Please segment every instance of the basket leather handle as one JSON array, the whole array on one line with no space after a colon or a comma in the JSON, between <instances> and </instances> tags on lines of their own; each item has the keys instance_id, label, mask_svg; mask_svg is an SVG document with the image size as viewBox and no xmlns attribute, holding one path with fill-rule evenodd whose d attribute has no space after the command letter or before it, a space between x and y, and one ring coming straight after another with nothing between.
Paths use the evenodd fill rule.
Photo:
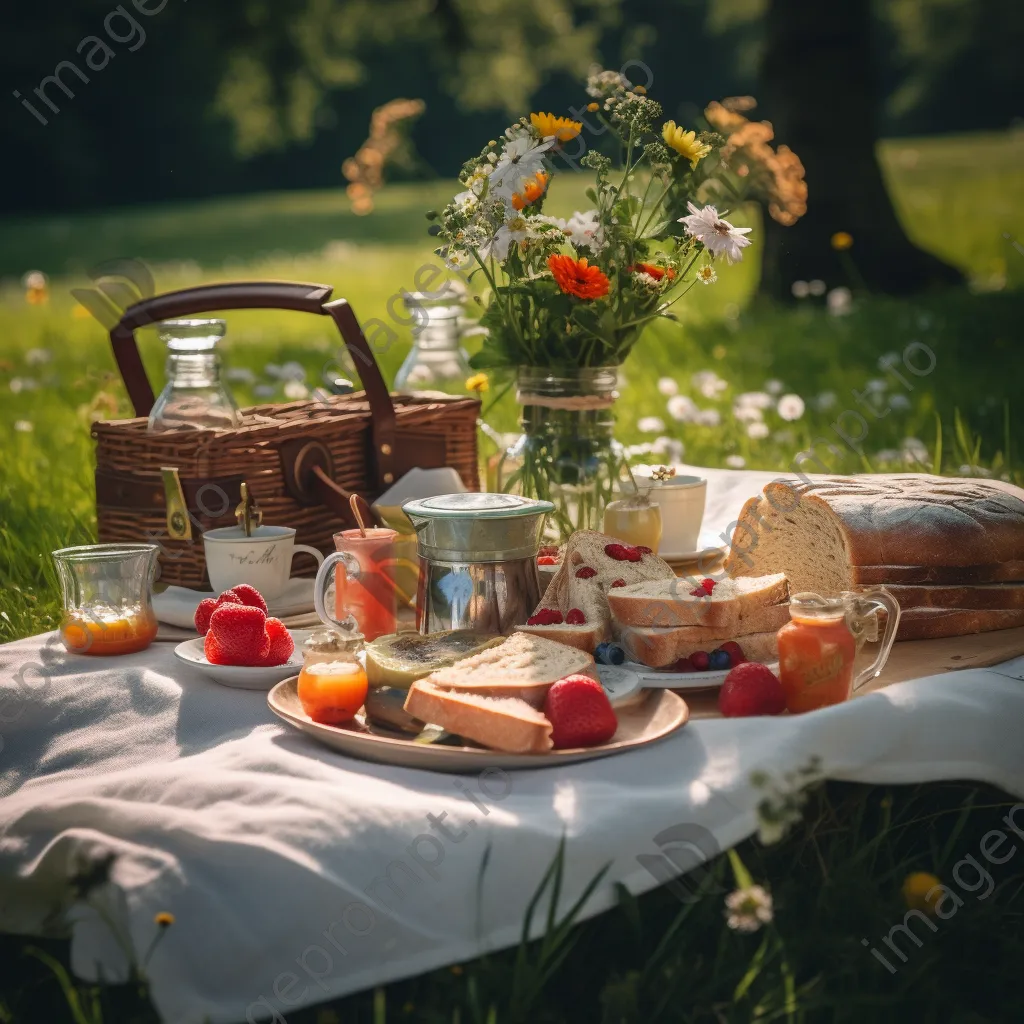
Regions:
<instances>
[{"instance_id":1,"label":"basket leather handle","mask_svg":"<svg viewBox=\"0 0 1024 1024\"><path fill-rule=\"evenodd\" d=\"M223 310L258 308L286 309L332 317L356 365L370 406L373 447L371 465L376 471L378 486L382 489L394 482L393 462L396 416L389 392L370 347L349 304L343 298L331 301L332 287L320 283L272 282L237 282L199 286L150 297L128 307L110 333L113 354L137 416L148 416L156 399L142 362L134 332L138 328L166 320Z\"/></svg>"}]
</instances>

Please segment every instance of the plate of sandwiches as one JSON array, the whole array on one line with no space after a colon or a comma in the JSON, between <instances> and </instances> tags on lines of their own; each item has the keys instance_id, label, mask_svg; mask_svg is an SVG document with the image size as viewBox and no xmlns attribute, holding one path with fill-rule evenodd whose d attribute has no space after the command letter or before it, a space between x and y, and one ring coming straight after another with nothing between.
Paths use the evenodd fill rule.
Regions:
<instances>
[{"instance_id":1,"label":"plate of sandwiches","mask_svg":"<svg viewBox=\"0 0 1024 1024\"><path fill-rule=\"evenodd\" d=\"M590 760L636 749L671 735L689 720L689 708L681 697L664 688L639 691L634 700L615 708L616 728L609 740L592 746L554 749L551 722L545 714L547 693L555 683L583 675L597 680L597 667L591 654L541 637L518 631L469 656L443 664L411 680L406 672L396 686L375 686L374 644L367 650L367 673L371 686L366 705L348 724L332 725L314 721L301 706L296 676L282 681L268 693L268 705L280 718L331 748L359 759L446 772L480 771L488 767L530 769ZM382 705L390 699L398 701L390 710Z\"/></svg>"}]
</instances>

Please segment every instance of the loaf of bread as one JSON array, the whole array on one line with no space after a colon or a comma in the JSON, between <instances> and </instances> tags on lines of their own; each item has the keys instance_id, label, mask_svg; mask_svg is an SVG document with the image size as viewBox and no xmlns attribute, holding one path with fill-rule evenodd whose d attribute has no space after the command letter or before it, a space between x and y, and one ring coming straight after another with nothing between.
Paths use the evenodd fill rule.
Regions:
<instances>
[{"instance_id":1,"label":"loaf of bread","mask_svg":"<svg viewBox=\"0 0 1024 1024\"><path fill-rule=\"evenodd\" d=\"M761 576L785 571L792 592L811 591L828 595L866 583L906 583L932 581L953 584L1008 580L1024 565L1024 491L981 481L917 475L878 475L849 478L824 478L810 482L778 480L765 486L763 497L749 499L740 514L725 567L731 576Z\"/></svg>"},{"instance_id":2,"label":"loaf of bread","mask_svg":"<svg viewBox=\"0 0 1024 1024\"><path fill-rule=\"evenodd\" d=\"M1024 582L952 585L928 584L904 585L886 585L903 608L972 609L980 610L991 609L1024 609Z\"/></svg>"},{"instance_id":3,"label":"loaf of bread","mask_svg":"<svg viewBox=\"0 0 1024 1024\"><path fill-rule=\"evenodd\" d=\"M1002 629L1024 626L1024 609L953 609L922 607L902 610L896 636L898 641L909 640L934 639L969 635Z\"/></svg>"}]
</instances>

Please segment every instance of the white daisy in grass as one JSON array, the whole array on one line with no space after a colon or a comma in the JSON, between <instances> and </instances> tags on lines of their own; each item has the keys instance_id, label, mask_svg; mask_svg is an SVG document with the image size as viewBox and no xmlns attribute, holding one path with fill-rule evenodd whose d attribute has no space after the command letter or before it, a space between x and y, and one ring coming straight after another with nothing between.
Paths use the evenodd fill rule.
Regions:
<instances>
[{"instance_id":1,"label":"white daisy in grass","mask_svg":"<svg viewBox=\"0 0 1024 1024\"><path fill-rule=\"evenodd\" d=\"M696 271L696 277L702 284L709 285L717 282L717 275L712 264L705 264Z\"/></svg>"},{"instance_id":2,"label":"white daisy in grass","mask_svg":"<svg viewBox=\"0 0 1024 1024\"><path fill-rule=\"evenodd\" d=\"M746 464L745 459L739 455L734 454L726 457L725 462L728 467L734 469L743 469Z\"/></svg>"},{"instance_id":3,"label":"white daisy in grass","mask_svg":"<svg viewBox=\"0 0 1024 1024\"><path fill-rule=\"evenodd\" d=\"M695 422L700 410L689 396L681 395L673 395L667 403L667 410L673 419L683 422Z\"/></svg>"},{"instance_id":4,"label":"white daisy in grass","mask_svg":"<svg viewBox=\"0 0 1024 1024\"><path fill-rule=\"evenodd\" d=\"M31 348L25 352L25 360L27 364L31 366L42 365L48 363L52 360L52 353L50 350L41 348Z\"/></svg>"},{"instance_id":5,"label":"white daisy in grass","mask_svg":"<svg viewBox=\"0 0 1024 1024\"><path fill-rule=\"evenodd\" d=\"M654 416L643 417L639 420L637 425L640 432L647 433L660 433L664 431L665 427L664 421L660 417Z\"/></svg>"},{"instance_id":6,"label":"white daisy in grass","mask_svg":"<svg viewBox=\"0 0 1024 1024\"><path fill-rule=\"evenodd\" d=\"M875 455L875 460L880 463L889 463L899 461L901 457L899 451L895 449L884 449L878 451Z\"/></svg>"},{"instance_id":7,"label":"white daisy in grass","mask_svg":"<svg viewBox=\"0 0 1024 1024\"><path fill-rule=\"evenodd\" d=\"M826 291L826 283L820 279L813 279L807 283L810 295L817 297L824 295Z\"/></svg>"},{"instance_id":8,"label":"white daisy in grass","mask_svg":"<svg viewBox=\"0 0 1024 1024\"><path fill-rule=\"evenodd\" d=\"M693 375L692 384L706 398L715 400L722 392L728 388L728 383L711 370L704 370Z\"/></svg>"},{"instance_id":9,"label":"white daisy in grass","mask_svg":"<svg viewBox=\"0 0 1024 1024\"><path fill-rule=\"evenodd\" d=\"M787 394L782 396L779 400L777 408L778 413L782 419L791 422L800 419L803 415L805 411L805 404L803 400L799 395L793 394Z\"/></svg>"},{"instance_id":10,"label":"white daisy in grass","mask_svg":"<svg viewBox=\"0 0 1024 1024\"><path fill-rule=\"evenodd\" d=\"M809 286L807 281L801 280L792 281L791 288L791 293L795 298L800 299L806 298L809 294Z\"/></svg>"},{"instance_id":11,"label":"white daisy in grass","mask_svg":"<svg viewBox=\"0 0 1024 1024\"><path fill-rule=\"evenodd\" d=\"M835 393L831 391L823 391L812 400L815 408L819 411L826 411L834 407L837 401L837 397Z\"/></svg>"},{"instance_id":12,"label":"white daisy in grass","mask_svg":"<svg viewBox=\"0 0 1024 1024\"><path fill-rule=\"evenodd\" d=\"M889 407L894 410L904 411L911 408L911 403L907 396L898 393L891 396L889 400Z\"/></svg>"},{"instance_id":13,"label":"white daisy in grass","mask_svg":"<svg viewBox=\"0 0 1024 1024\"><path fill-rule=\"evenodd\" d=\"M768 426L762 421L749 423L746 429L747 436L752 439L759 440L767 438L770 432Z\"/></svg>"},{"instance_id":14,"label":"white daisy in grass","mask_svg":"<svg viewBox=\"0 0 1024 1024\"><path fill-rule=\"evenodd\" d=\"M733 405L733 415L736 420L743 423L752 423L763 419L763 413L759 407L738 402Z\"/></svg>"},{"instance_id":15,"label":"white daisy in grass","mask_svg":"<svg viewBox=\"0 0 1024 1024\"><path fill-rule=\"evenodd\" d=\"M888 383L886 380L877 378L868 380L865 386L865 390L874 394L879 394L885 392L888 387Z\"/></svg>"},{"instance_id":16,"label":"white daisy in grass","mask_svg":"<svg viewBox=\"0 0 1024 1024\"><path fill-rule=\"evenodd\" d=\"M780 395L784 388L784 385L782 381L773 378L765 382L764 386L764 390L771 395Z\"/></svg>"},{"instance_id":17,"label":"white daisy in grass","mask_svg":"<svg viewBox=\"0 0 1024 1024\"><path fill-rule=\"evenodd\" d=\"M660 377L657 383L658 391L664 396L669 397L677 394L679 389L678 384L673 378L667 377Z\"/></svg>"},{"instance_id":18,"label":"white daisy in grass","mask_svg":"<svg viewBox=\"0 0 1024 1024\"><path fill-rule=\"evenodd\" d=\"M651 448L651 454L661 455L667 464L678 463L682 461L685 449L683 442L677 439L663 436L656 438Z\"/></svg>"},{"instance_id":19,"label":"white daisy in grass","mask_svg":"<svg viewBox=\"0 0 1024 1024\"><path fill-rule=\"evenodd\" d=\"M744 392L738 395L735 400L737 404L763 410L770 408L773 403L772 396L765 391L756 391L752 392Z\"/></svg>"},{"instance_id":20,"label":"white daisy in grass","mask_svg":"<svg viewBox=\"0 0 1024 1024\"><path fill-rule=\"evenodd\" d=\"M755 932L773 920L773 901L769 892L761 886L753 885L732 892L725 899L725 914L728 927L734 930L747 933Z\"/></svg>"},{"instance_id":21,"label":"white daisy in grass","mask_svg":"<svg viewBox=\"0 0 1024 1024\"><path fill-rule=\"evenodd\" d=\"M298 380L291 379L286 381L283 387L283 393L286 398L290 400L300 400L309 397L309 390L303 382Z\"/></svg>"},{"instance_id":22,"label":"white daisy in grass","mask_svg":"<svg viewBox=\"0 0 1024 1024\"><path fill-rule=\"evenodd\" d=\"M751 230L750 228L737 228L719 216L716 206L707 205L702 210L690 201L687 206L691 214L678 219L683 224L688 234L700 241L712 254L724 256L728 263L732 264L742 259L742 249L750 245L750 240L745 237Z\"/></svg>"},{"instance_id":23,"label":"white daisy in grass","mask_svg":"<svg viewBox=\"0 0 1024 1024\"><path fill-rule=\"evenodd\" d=\"M698 425L710 427L716 427L720 425L721 421L721 415L717 409L710 408L699 411L695 420Z\"/></svg>"},{"instance_id":24,"label":"white daisy in grass","mask_svg":"<svg viewBox=\"0 0 1024 1024\"><path fill-rule=\"evenodd\" d=\"M29 433L33 431L33 425L31 421L23 420L16 420L13 425L15 431L21 433Z\"/></svg>"},{"instance_id":25,"label":"white daisy in grass","mask_svg":"<svg viewBox=\"0 0 1024 1024\"><path fill-rule=\"evenodd\" d=\"M840 286L829 291L826 297L826 304L829 313L834 316L841 316L849 314L852 310L852 293L848 287Z\"/></svg>"},{"instance_id":26,"label":"white daisy in grass","mask_svg":"<svg viewBox=\"0 0 1024 1024\"><path fill-rule=\"evenodd\" d=\"M910 464L915 462L924 463L928 461L929 457L929 452L927 446L920 439L913 437L908 437L901 441L900 448L904 461Z\"/></svg>"}]
</instances>

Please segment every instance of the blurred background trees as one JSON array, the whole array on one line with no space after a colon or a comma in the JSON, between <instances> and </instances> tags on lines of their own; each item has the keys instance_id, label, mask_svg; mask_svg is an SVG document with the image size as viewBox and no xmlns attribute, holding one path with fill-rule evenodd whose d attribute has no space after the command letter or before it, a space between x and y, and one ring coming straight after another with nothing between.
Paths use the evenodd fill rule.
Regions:
<instances>
[{"instance_id":1,"label":"blurred background trees","mask_svg":"<svg viewBox=\"0 0 1024 1024\"><path fill-rule=\"evenodd\" d=\"M529 107L559 110L582 98L580 78L595 59L615 68L632 59L650 65L669 116L691 124L710 99L750 92L760 100L756 115L773 121L778 142L789 144L807 163L811 210L802 227L768 232L764 289L778 295L806 261L820 267L828 254L805 252L801 231L821 239L833 229L854 232L879 255L878 280L868 284L911 288L949 275L903 240L871 151L874 136L1007 128L1022 114L1024 7L1018 0L712 0L665 0L659 5L623 0L230 0L206 5L173 0L148 18L123 5L146 30L146 42L135 51L111 42L115 56L85 84L66 74L74 99L55 93L61 108L44 127L10 94L17 89L26 97L63 60L82 62L75 49L86 35L102 35L110 0L68 0L57 13L42 5L8 4L0 16L5 53L1 74L7 95L4 125L7 188L0 192L0 211L56 210L249 191L341 185L341 167L366 138L373 109L397 97L420 98L427 110L408 130L418 159L407 159L398 171L410 177L455 174L472 140L489 137ZM837 61L822 57L834 44Z\"/></svg>"}]
</instances>

